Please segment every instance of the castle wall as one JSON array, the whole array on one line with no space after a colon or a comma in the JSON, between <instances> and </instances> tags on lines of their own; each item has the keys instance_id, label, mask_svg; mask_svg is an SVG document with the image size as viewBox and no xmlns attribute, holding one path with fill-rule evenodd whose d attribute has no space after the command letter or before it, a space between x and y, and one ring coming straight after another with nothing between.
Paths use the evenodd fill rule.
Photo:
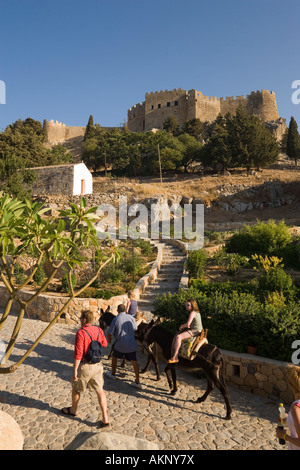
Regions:
<instances>
[{"instance_id":1,"label":"castle wall","mask_svg":"<svg viewBox=\"0 0 300 470\"><path fill-rule=\"evenodd\" d=\"M279 118L276 101L275 93L265 90L254 92L246 96L241 96L221 98L204 96L201 92L193 89L188 92L180 88L171 91L167 90L158 92L146 93L145 98L145 102L135 106L128 111L128 129L134 132L148 131L154 128L162 129L165 120L173 115L181 126L188 119L198 118L203 122L213 122L219 114L225 115L228 113L235 115L237 109L240 105L244 106L249 114L254 114L259 116L263 122L274 121Z\"/></svg>"},{"instance_id":2,"label":"castle wall","mask_svg":"<svg viewBox=\"0 0 300 470\"><path fill-rule=\"evenodd\" d=\"M213 122L217 117L220 113L220 101L215 97L211 97L205 96L199 91L194 90L190 90L189 93L190 97L190 101L193 100L195 101L195 107L194 116L187 118L191 119L195 117L199 119L203 122Z\"/></svg>"},{"instance_id":3,"label":"castle wall","mask_svg":"<svg viewBox=\"0 0 300 470\"><path fill-rule=\"evenodd\" d=\"M175 89L171 91L167 90L158 92L146 93L145 110L145 131L148 131L154 128L162 129L165 120L171 116L175 116L179 124L182 125L187 118L187 107L188 95L186 91L182 89Z\"/></svg>"},{"instance_id":4,"label":"castle wall","mask_svg":"<svg viewBox=\"0 0 300 470\"><path fill-rule=\"evenodd\" d=\"M47 122L48 143L53 144L63 143L68 140L78 137L83 137L85 133L86 126L67 126L61 122L51 120L51 121Z\"/></svg>"},{"instance_id":5,"label":"castle wall","mask_svg":"<svg viewBox=\"0 0 300 470\"><path fill-rule=\"evenodd\" d=\"M145 102L137 104L128 110L128 125L129 129L133 132L143 132L145 129Z\"/></svg>"}]
</instances>

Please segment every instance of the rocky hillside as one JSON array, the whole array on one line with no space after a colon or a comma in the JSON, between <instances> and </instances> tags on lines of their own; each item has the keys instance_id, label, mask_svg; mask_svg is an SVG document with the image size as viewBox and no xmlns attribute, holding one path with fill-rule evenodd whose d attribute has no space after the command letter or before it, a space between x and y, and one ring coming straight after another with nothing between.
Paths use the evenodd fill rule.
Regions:
<instances>
[{"instance_id":1,"label":"rocky hillside","mask_svg":"<svg viewBox=\"0 0 300 470\"><path fill-rule=\"evenodd\" d=\"M86 196L88 206L95 206L105 203L118 205L119 196L127 196L128 205L138 202L148 205L156 202L161 198L166 198L170 206L175 202L180 203L205 203L205 225L212 228L216 224L241 223L272 218L276 220L284 219L287 223L300 225L300 171L287 160L283 158L275 167L252 173L248 177L244 171L237 171L223 175L182 175L163 176L163 183L157 178L148 179L108 178L94 177L94 194ZM68 203L66 198L48 197L46 201L53 214ZM72 199L79 200L79 196Z\"/></svg>"}]
</instances>

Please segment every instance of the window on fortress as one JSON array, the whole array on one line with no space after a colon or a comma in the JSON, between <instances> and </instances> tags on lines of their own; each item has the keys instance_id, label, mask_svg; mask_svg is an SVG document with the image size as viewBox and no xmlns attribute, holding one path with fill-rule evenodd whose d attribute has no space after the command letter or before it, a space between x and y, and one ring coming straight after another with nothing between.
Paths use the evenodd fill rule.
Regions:
<instances>
[{"instance_id":1,"label":"window on fortress","mask_svg":"<svg viewBox=\"0 0 300 470\"><path fill-rule=\"evenodd\" d=\"M178 106L178 101L175 101L174 104L174 106Z\"/></svg>"},{"instance_id":2,"label":"window on fortress","mask_svg":"<svg viewBox=\"0 0 300 470\"><path fill-rule=\"evenodd\" d=\"M153 106L152 104L151 109L154 109L154 105Z\"/></svg>"},{"instance_id":3,"label":"window on fortress","mask_svg":"<svg viewBox=\"0 0 300 470\"><path fill-rule=\"evenodd\" d=\"M161 108L161 104L158 104L158 108Z\"/></svg>"},{"instance_id":4,"label":"window on fortress","mask_svg":"<svg viewBox=\"0 0 300 470\"><path fill-rule=\"evenodd\" d=\"M169 102L167 102L167 107L170 107L171 103Z\"/></svg>"}]
</instances>

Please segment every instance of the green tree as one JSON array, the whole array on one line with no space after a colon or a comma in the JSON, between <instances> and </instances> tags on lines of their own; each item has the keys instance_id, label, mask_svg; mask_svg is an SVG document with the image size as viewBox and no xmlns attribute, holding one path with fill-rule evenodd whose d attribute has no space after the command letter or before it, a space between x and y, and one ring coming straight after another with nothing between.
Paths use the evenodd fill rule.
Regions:
<instances>
[{"instance_id":1,"label":"green tree","mask_svg":"<svg viewBox=\"0 0 300 470\"><path fill-rule=\"evenodd\" d=\"M300 155L300 138L298 130L298 126L296 121L293 116L292 116L289 124L286 143L286 152L289 158L294 160L295 164L296 167L297 165L297 161Z\"/></svg>"},{"instance_id":2,"label":"green tree","mask_svg":"<svg viewBox=\"0 0 300 470\"><path fill-rule=\"evenodd\" d=\"M20 309L2 362L0 366L0 374L14 372L35 348L42 338L57 321L74 298L78 296L97 279L101 271L108 263L114 259L116 253L114 247L104 249L99 243L94 225L97 220L95 213L97 207L86 208L85 198L81 199L80 205L70 204L70 208L60 212L59 216L54 220L49 219L44 215L47 210L41 203L31 203L28 199L20 200L0 193L0 278L7 290L7 304L0 321L0 330L2 329L11 311L13 301L17 302ZM65 304L21 358L14 364L8 367L4 367L12 353L21 328L26 309L38 296L46 290L53 278L57 276L63 266L65 266L70 292ZM73 271L76 266L82 263L82 256L78 254L87 248L92 247L95 254L95 268L93 273L85 279L85 283L75 290L72 280ZM23 300L20 292L33 280L45 259L51 268L50 273L42 279L37 289L27 300ZM36 258L31 274L15 277L15 271L20 259L29 253Z\"/></svg>"},{"instance_id":3,"label":"green tree","mask_svg":"<svg viewBox=\"0 0 300 470\"><path fill-rule=\"evenodd\" d=\"M94 124L94 120L92 115L90 115L84 136L84 141L94 136L95 129Z\"/></svg>"},{"instance_id":4,"label":"green tree","mask_svg":"<svg viewBox=\"0 0 300 470\"><path fill-rule=\"evenodd\" d=\"M177 120L175 116L170 116L164 121L163 126L163 130L164 130L170 133L174 136L176 137L177 136L180 134L180 127Z\"/></svg>"},{"instance_id":5,"label":"green tree","mask_svg":"<svg viewBox=\"0 0 300 470\"><path fill-rule=\"evenodd\" d=\"M0 133L0 173L1 189L14 195L19 197L30 196L32 189L32 185L36 178L30 168L38 166L45 166L73 161L72 155L61 145L49 149L44 146L45 137L46 121L42 126L40 122L27 117L25 121L19 120L7 127L4 132Z\"/></svg>"},{"instance_id":6,"label":"green tree","mask_svg":"<svg viewBox=\"0 0 300 470\"><path fill-rule=\"evenodd\" d=\"M201 159L204 166L210 166L215 169L220 165L223 172L228 168L234 166L232 159L232 154L231 150L229 146L229 142L228 131L226 127L226 120L220 120L215 125L211 135L208 141L204 147L201 155Z\"/></svg>"},{"instance_id":7,"label":"green tree","mask_svg":"<svg viewBox=\"0 0 300 470\"><path fill-rule=\"evenodd\" d=\"M273 163L278 159L280 149L275 139L270 132L264 125L258 116L248 114L246 110L243 106L239 106L235 116L227 116L227 120L226 124L228 131L228 145L230 149L233 163L246 168L248 175L251 168L257 168L264 167Z\"/></svg>"},{"instance_id":8,"label":"green tree","mask_svg":"<svg viewBox=\"0 0 300 470\"><path fill-rule=\"evenodd\" d=\"M199 118L192 118L192 119L185 121L182 127L182 132L189 134L199 140L202 140L203 136L203 126Z\"/></svg>"},{"instance_id":9,"label":"green tree","mask_svg":"<svg viewBox=\"0 0 300 470\"><path fill-rule=\"evenodd\" d=\"M181 163L184 168L186 172L193 167L193 163L194 164L201 161L202 155L203 144L194 137L189 134L184 133L179 136L178 139L183 145L183 149L182 154L183 152Z\"/></svg>"}]
</instances>

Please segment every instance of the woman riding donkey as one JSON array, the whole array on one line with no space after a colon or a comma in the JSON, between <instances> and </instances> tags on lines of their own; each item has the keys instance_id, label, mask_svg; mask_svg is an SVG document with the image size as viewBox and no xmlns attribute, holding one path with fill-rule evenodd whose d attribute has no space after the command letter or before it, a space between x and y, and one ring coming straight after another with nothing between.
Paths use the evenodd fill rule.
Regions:
<instances>
[{"instance_id":1,"label":"woman riding donkey","mask_svg":"<svg viewBox=\"0 0 300 470\"><path fill-rule=\"evenodd\" d=\"M187 322L179 327L180 332L175 335L172 346L172 352L173 356L169 361L170 364L179 362L178 355L182 341L185 339L191 338L199 336L203 328L202 325L202 321L198 306L196 300L192 299L188 299L186 302L186 309L189 313L189 316Z\"/></svg>"}]
</instances>

